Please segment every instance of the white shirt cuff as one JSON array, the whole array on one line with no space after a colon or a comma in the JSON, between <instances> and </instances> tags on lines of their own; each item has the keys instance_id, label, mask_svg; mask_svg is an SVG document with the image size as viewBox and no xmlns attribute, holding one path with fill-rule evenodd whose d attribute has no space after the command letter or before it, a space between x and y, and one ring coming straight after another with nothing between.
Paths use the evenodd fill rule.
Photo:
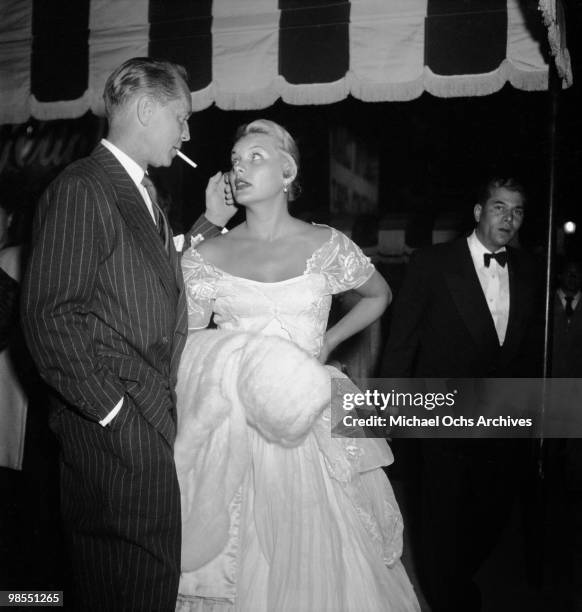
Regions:
<instances>
[{"instance_id":1,"label":"white shirt cuff","mask_svg":"<svg viewBox=\"0 0 582 612\"><path fill-rule=\"evenodd\" d=\"M123 396L121 399L107 416L98 423L104 427L110 423L113 419L119 412L122 406L123 402Z\"/></svg>"},{"instance_id":2,"label":"white shirt cuff","mask_svg":"<svg viewBox=\"0 0 582 612\"><path fill-rule=\"evenodd\" d=\"M181 234L173 236L174 245L177 252L181 253L183 249L185 239L184 234Z\"/></svg>"}]
</instances>

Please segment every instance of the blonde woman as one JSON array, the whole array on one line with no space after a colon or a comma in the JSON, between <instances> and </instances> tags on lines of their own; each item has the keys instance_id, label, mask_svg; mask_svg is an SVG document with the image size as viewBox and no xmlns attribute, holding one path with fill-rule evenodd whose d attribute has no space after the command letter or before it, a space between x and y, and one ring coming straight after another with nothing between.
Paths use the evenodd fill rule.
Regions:
<instances>
[{"instance_id":1,"label":"blonde woman","mask_svg":"<svg viewBox=\"0 0 582 612\"><path fill-rule=\"evenodd\" d=\"M246 220L225 235L202 242L184 254L182 262L188 302L190 336L183 354L178 380L178 435L175 454L182 495L183 531L182 574L177 608L182 611L217 610L292 612L419 610L415 595L400 561L402 522L392 490L382 468L393 460L385 440L341 440L330 437L329 411L321 406L332 377L342 375L322 365L336 346L380 317L392 297L387 283L355 244L332 227L308 224L289 215L288 202L296 197L299 156L294 140L284 128L270 121L257 120L239 129L231 155L230 183L236 203L245 208ZM351 289L361 296L359 303L329 330L326 326L332 295ZM203 331L213 314L219 332Z\"/></svg>"}]
</instances>

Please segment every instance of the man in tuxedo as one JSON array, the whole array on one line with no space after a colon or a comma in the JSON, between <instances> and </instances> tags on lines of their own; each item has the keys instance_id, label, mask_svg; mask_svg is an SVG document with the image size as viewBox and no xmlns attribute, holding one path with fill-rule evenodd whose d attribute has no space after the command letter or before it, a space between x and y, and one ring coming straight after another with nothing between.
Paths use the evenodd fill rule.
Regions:
<instances>
[{"instance_id":1,"label":"man in tuxedo","mask_svg":"<svg viewBox=\"0 0 582 612\"><path fill-rule=\"evenodd\" d=\"M566 260L562 263L558 277L558 286L554 298L552 372L552 376L558 378L582 378L582 266L579 262Z\"/></svg>"},{"instance_id":2,"label":"man in tuxedo","mask_svg":"<svg viewBox=\"0 0 582 612\"><path fill-rule=\"evenodd\" d=\"M493 178L486 183L474 207L475 229L469 237L416 252L409 265L403 285L395 300L390 332L382 364L382 375L392 378L487 378L537 375L532 357L536 354L532 333L536 319L536 265L524 251L508 246L522 225L525 205L524 189L515 179ZM402 442L417 444L419 465L415 491L420 533L412 534L418 543L418 568L421 584L433 612L470 612L480 609L480 594L472 578L492 549L511 509L518 469L522 468L527 448L500 440L466 440L426 439Z\"/></svg>"},{"instance_id":3,"label":"man in tuxedo","mask_svg":"<svg viewBox=\"0 0 582 612\"><path fill-rule=\"evenodd\" d=\"M115 70L106 81L104 97L110 131L90 156L70 165L49 187L41 198L35 220L31 257L23 286L23 323L29 347L43 377L55 391L51 427L60 441L62 510L70 547L77 594L76 608L95 611L174 610L179 579L181 531L180 496L173 458L173 445L176 432L175 384L179 359L187 332L187 312L179 260L168 219L158 204L155 188L147 173L148 167L169 166L184 142L188 141L191 101L186 72L181 66L148 58L132 58ZM190 234L215 235L233 214L220 173L208 182L206 214L196 222Z\"/></svg>"}]
</instances>

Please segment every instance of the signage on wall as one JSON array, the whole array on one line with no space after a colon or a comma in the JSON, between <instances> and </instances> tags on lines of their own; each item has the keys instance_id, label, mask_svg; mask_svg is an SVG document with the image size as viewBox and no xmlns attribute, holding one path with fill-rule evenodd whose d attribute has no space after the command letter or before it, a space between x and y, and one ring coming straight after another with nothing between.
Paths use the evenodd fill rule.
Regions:
<instances>
[{"instance_id":1,"label":"signage on wall","mask_svg":"<svg viewBox=\"0 0 582 612\"><path fill-rule=\"evenodd\" d=\"M34 122L12 126L3 126L0 130L0 173L22 170L33 167L47 170L64 167L73 161L88 154L99 140L105 131L105 121L96 117L92 117L75 120L70 120L43 122Z\"/></svg>"}]
</instances>

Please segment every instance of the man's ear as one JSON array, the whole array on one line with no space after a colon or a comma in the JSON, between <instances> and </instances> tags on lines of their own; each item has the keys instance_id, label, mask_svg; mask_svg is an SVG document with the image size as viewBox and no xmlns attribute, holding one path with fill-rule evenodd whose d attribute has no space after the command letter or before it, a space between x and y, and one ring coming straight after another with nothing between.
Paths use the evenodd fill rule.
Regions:
<instances>
[{"instance_id":1,"label":"man's ear","mask_svg":"<svg viewBox=\"0 0 582 612\"><path fill-rule=\"evenodd\" d=\"M477 224L478 223L479 223L482 211L482 205L477 203L474 207L474 218Z\"/></svg>"},{"instance_id":2,"label":"man's ear","mask_svg":"<svg viewBox=\"0 0 582 612\"><path fill-rule=\"evenodd\" d=\"M155 102L151 96L147 95L143 95L138 98L136 105L136 111L138 120L141 125L146 126L150 123L152 115L153 115Z\"/></svg>"}]
</instances>

